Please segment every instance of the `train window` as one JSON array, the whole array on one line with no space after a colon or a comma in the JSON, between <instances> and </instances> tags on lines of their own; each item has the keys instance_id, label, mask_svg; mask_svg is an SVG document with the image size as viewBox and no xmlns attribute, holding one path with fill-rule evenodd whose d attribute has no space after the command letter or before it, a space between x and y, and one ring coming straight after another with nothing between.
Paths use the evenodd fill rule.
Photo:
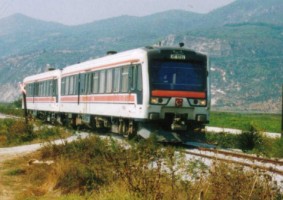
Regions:
<instances>
[{"instance_id":1,"label":"train window","mask_svg":"<svg viewBox=\"0 0 283 200\"><path fill-rule=\"evenodd\" d=\"M38 94L39 90L39 85L37 81L36 83L33 84L35 84L34 87L34 96L36 96L37 97L39 93Z\"/></svg>"},{"instance_id":2,"label":"train window","mask_svg":"<svg viewBox=\"0 0 283 200\"><path fill-rule=\"evenodd\" d=\"M141 65L137 65L136 68L137 66L137 88L136 88L138 91L142 91L142 85L143 87L142 80L142 70Z\"/></svg>"},{"instance_id":3,"label":"train window","mask_svg":"<svg viewBox=\"0 0 283 200\"><path fill-rule=\"evenodd\" d=\"M44 91L43 96L49 96L50 86L50 81L45 81L44 84Z\"/></svg>"},{"instance_id":4,"label":"train window","mask_svg":"<svg viewBox=\"0 0 283 200\"><path fill-rule=\"evenodd\" d=\"M38 95L39 97L42 96L42 90L43 92L42 87L42 82L39 82L38 85Z\"/></svg>"},{"instance_id":5,"label":"train window","mask_svg":"<svg viewBox=\"0 0 283 200\"><path fill-rule=\"evenodd\" d=\"M47 96L51 96L52 87L52 83L49 79L49 81L45 82L45 84L47 87L46 88L45 95Z\"/></svg>"},{"instance_id":6,"label":"train window","mask_svg":"<svg viewBox=\"0 0 283 200\"><path fill-rule=\"evenodd\" d=\"M114 79L113 92L119 92L120 90L120 85L121 73L121 69L119 68L115 68L114 71Z\"/></svg>"},{"instance_id":7,"label":"train window","mask_svg":"<svg viewBox=\"0 0 283 200\"><path fill-rule=\"evenodd\" d=\"M29 94L30 97L33 96L34 91L33 87L34 89L34 83L33 83L29 85L29 92L30 96Z\"/></svg>"},{"instance_id":8,"label":"train window","mask_svg":"<svg viewBox=\"0 0 283 200\"><path fill-rule=\"evenodd\" d=\"M29 95L33 97L34 95L34 85L36 84L32 83L30 86L30 94L32 95Z\"/></svg>"},{"instance_id":9,"label":"train window","mask_svg":"<svg viewBox=\"0 0 283 200\"><path fill-rule=\"evenodd\" d=\"M69 77L66 77L65 84L65 95L68 95L69 93L69 86L70 88L69 83Z\"/></svg>"},{"instance_id":10,"label":"train window","mask_svg":"<svg viewBox=\"0 0 283 200\"><path fill-rule=\"evenodd\" d=\"M39 93L40 91L40 96L45 96L45 81L41 82L40 83L40 90Z\"/></svg>"},{"instance_id":11,"label":"train window","mask_svg":"<svg viewBox=\"0 0 283 200\"><path fill-rule=\"evenodd\" d=\"M44 96L44 91L45 93L44 88L45 90L44 86L44 82L40 82L40 91L39 89L40 95L38 96Z\"/></svg>"},{"instance_id":12,"label":"train window","mask_svg":"<svg viewBox=\"0 0 283 200\"><path fill-rule=\"evenodd\" d=\"M129 85L131 90L134 91L136 90L141 91L142 89L142 82L141 65L132 65L129 69Z\"/></svg>"},{"instance_id":13,"label":"train window","mask_svg":"<svg viewBox=\"0 0 283 200\"><path fill-rule=\"evenodd\" d=\"M36 96L37 96L37 90L36 92L37 88L37 83L34 83L33 90L33 95Z\"/></svg>"},{"instance_id":14,"label":"train window","mask_svg":"<svg viewBox=\"0 0 283 200\"><path fill-rule=\"evenodd\" d=\"M51 92L53 93L49 96L57 96L57 86L58 82L55 78L54 81L53 79L51 83L52 87L51 86L52 90Z\"/></svg>"},{"instance_id":15,"label":"train window","mask_svg":"<svg viewBox=\"0 0 283 200\"><path fill-rule=\"evenodd\" d=\"M44 81L43 83L43 87L42 85L43 89L42 96L47 96L47 85L48 87L47 81Z\"/></svg>"},{"instance_id":16,"label":"train window","mask_svg":"<svg viewBox=\"0 0 283 200\"><path fill-rule=\"evenodd\" d=\"M91 84L92 80L92 75L93 74L90 73L86 74L85 85L85 90L86 94L90 94L91 90L92 82Z\"/></svg>"},{"instance_id":17,"label":"train window","mask_svg":"<svg viewBox=\"0 0 283 200\"><path fill-rule=\"evenodd\" d=\"M128 92L129 78L129 68L127 65L126 67L122 67L122 80L121 91L124 92Z\"/></svg>"},{"instance_id":18,"label":"train window","mask_svg":"<svg viewBox=\"0 0 283 200\"><path fill-rule=\"evenodd\" d=\"M43 83L42 81L43 89L42 96L49 96L49 90L50 84L49 86L49 81L44 81Z\"/></svg>"},{"instance_id":19,"label":"train window","mask_svg":"<svg viewBox=\"0 0 283 200\"><path fill-rule=\"evenodd\" d=\"M47 88L46 90L45 86L46 88L46 81L42 81L44 82L40 82L39 94L40 92L39 96L43 97L44 96L45 96Z\"/></svg>"},{"instance_id":20,"label":"train window","mask_svg":"<svg viewBox=\"0 0 283 200\"><path fill-rule=\"evenodd\" d=\"M129 83L128 81L129 89L133 91L134 90L135 90L136 83L135 80L136 82L135 72L135 68L132 64L129 68L128 75Z\"/></svg>"},{"instance_id":21,"label":"train window","mask_svg":"<svg viewBox=\"0 0 283 200\"><path fill-rule=\"evenodd\" d=\"M80 89L79 94L85 94L85 74L80 74L79 77L79 82L80 88L79 86Z\"/></svg>"},{"instance_id":22,"label":"train window","mask_svg":"<svg viewBox=\"0 0 283 200\"><path fill-rule=\"evenodd\" d=\"M47 86L46 81L44 81L40 83L40 96L45 96L46 94L47 89L46 86L47 88L46 84Z\"/></svg>"},{"instance_id":23,"label":"train window","mask_svg":"<svg viewBox=\"0 0 283 200\"><path fill-rule=\"evenodd\" d=\"M50 80L49 83L50 87L49 88L49 96L55 96L56 95L55 92L57 85L56 87L57 83L57 80Z\"/></svg>"},{"instance_id":24,"label":"train window","mask_svg":"<svg viewBox=\"0 0 283 200\"><path fill-rule=\"evenodd\" d=\"M45 81L41 84L43 84L43 89L42 96L48 96L48 85L49 87L48 83L50 82L47 81Z\"/></svg>"},{"instance_id":25,"label":"train window","mask_svg":"<svg viewBox=\"0 0 283 200\"><path fill-rule=\"evenodd\" d=\"M45 92L45 96L51 96L52 82L50 81L46 81L45 84L45 88L46 88Z\"/></svg>"},{"instance_id":26,"label":"train window","mask_svg":"<svg viewBox=\"0 0 283 200\"><path fill-rule=\"evenodd\" d=\"M72 89L73 90L72 93L74 95L78 94L78 77L79 76L75 75L71 77L73 77L72 80L73 78Z\"/></svg>"},{"instance_id":27,"label":"train window","mask_svg":"<svg viewBox=\"0 0 283 200\"><path fill-rule=\"evenodd\" d=\"M26 84L28 85L25 85L26 95L28 98L30 95L30 84Z\"/></svg>"},{"instance_id":28,"label":"train window","mask_svg":"<svg viewBox=\"0 0 283 200\"><path fill-rule=\"evenodd\" d=\"M69 79L69 90L68 94L70 94L70 95L74 94L74 76L70 76Z\"/></svg>"},{"instance_id":29,"label":"train window","mask_svg":"<svg viewBox=\"0 0 283 200\"><path fill-rule=\"evenodd\" d=\"M40 81L38 84L38 96L40 97L42 93L42 83Z\"/></svg>"},{"instance_id":30,"label":"train window","mask_svg":"<svg viewBox=\"0 0 283 200\"><path fill-rule=\"evenodd\" d=\"M112 74L112 69L109 69L105 72L107 73L106 76L106 93L111 93L112 91L112 83L113 81L112 76L113 72Z\"/></svg>"},{"instance_id":31,"label":"train window","mask_svg":"<svg viewBox=\"0 0 283 200\"><path fill-rule=\"evenodd\" d=\"M99 83L99 73L98 72L94 72L93 74L92 89L92 93L98 93Z\"/></svg>"},{"instance_id":32,"label":"train window","mask_svg":"<svg viewBox=\"0 0 283 200\"><path fill-rule=\"evenodd\" d=\"M65 95L65 84L66 78L62 78L61 83L61 95Z\"/></svg>"},{"instance_id":33,"label":"train window","mask_svg":"<svg viewBox=\"0 0 283 200\"><path fill-rule=\"evenodd\" d=\"M78 83L79 75L74 75L74 94L77 95L78 93Z\"/></svg>"},{"instance_id":34,"label":"train window","mask_svg":"<svg viewBox=\"0 0 283 200\"><path fill-rule=\"evenodd\" d=\"M31 97L32 95L32 89L31 91L32 87L32 84L27 84L25 88L26 88L26 95L27 97Z\"/></svg>"},{"instance_id":35,"label":"train window","mask_svg":"<svg viewBox=\"0 0 283 200\"><path fill-rule=\"evenodd\" d=\"M38 87L37 92L37 96L40 96L41 94L41 89L40 91L41 87L41 86L40 82L36 84L38 85L37 89Z\"/></svg>"},{"instance_id":36,"label":"train window","mask_svg":"<svg viewBox=\"0 0 283 200\"><path fill-rule=\"evenodd\" d=\"M101 72L100 70L100 74L99 89L99 93L104 93L105 91L105 72L103 69Z\"/></svg>"}]
</instances>

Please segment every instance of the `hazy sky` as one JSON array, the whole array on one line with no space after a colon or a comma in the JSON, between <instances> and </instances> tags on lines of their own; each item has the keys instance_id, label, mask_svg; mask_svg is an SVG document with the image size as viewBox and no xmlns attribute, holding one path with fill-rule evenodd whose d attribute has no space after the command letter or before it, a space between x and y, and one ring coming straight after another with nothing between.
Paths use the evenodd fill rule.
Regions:
<instances>
[{"instance_id":1,"label":"hazy sky","mask_svg":"<svg viewBox=\"0 0 283 200\"><path fill-rule=\"evenodd\" d=\"M47 21L53 21L70 25L81 24L94 21L123 15L142 16L173 9L179 9L201 13L206 13L214 9L229 4L235 0L0 0L0 19L7 16L17 13L21 13L35 18Z\"/></svg>"}]
</instances>

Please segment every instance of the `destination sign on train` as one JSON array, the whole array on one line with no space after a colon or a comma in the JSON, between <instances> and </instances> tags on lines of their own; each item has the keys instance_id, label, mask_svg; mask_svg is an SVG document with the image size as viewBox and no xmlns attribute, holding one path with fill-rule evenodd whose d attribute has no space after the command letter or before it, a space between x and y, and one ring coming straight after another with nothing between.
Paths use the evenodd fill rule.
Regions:
<instances>
[{"instance_id":1,"label":"destination sign on train","mask_svg":"<svg viewBox=\"0 0 283 200\"><path fill-rule=\"evenodd\" d=\"M171 54L170 57L171 59L178 60L185 60L186 58L187 57L183 54Z\"/></svg>"}]
</instances>

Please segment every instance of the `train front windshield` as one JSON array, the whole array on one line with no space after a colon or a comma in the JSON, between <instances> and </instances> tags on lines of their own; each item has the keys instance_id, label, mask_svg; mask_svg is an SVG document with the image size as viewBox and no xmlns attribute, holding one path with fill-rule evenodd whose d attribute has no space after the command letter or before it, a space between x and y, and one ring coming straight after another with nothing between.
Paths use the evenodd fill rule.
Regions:
<instances>
[{"instance_id":1,"label":"train front windshield","mask_svg":"<svg viewBox=\"0 0 283 200\"><path fill-rule=\"evenodd\" d=\"M152 90L165 90L188 91L206 91L206 66L205 62L197 61L186 61L164 60L153 60L150 67L151 87Z\"/></svg>"}]
</instances>

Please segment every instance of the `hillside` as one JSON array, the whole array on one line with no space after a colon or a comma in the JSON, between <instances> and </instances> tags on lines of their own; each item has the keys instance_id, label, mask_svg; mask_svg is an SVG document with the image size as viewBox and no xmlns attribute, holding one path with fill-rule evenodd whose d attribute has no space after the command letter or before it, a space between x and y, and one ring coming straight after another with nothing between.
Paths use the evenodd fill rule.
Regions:
<instances>
[{"instance_id":1,"label":"hillside","mask_svg":"<svg viewBox=\"0 0 283 200\"><path fill-rule=\"evenodd\" d=\"M212 27L218 26L222 26L226 24L240 23L249 22L256 22L256 23L260 22L283 25L283 2L280 0L267 0L269 1L261 0L237 0L232 3L222 8L213 11L205 15L205 20L202 21L202 25Z\"/></svg>"},{"instance_id":2,"label":"hillside","mask_svg":"<svg viewBox=\"0 0 283 200\"><path fill-rule=\"evenodd\" d=\"M283 15L281 11L283 7L283 0L271 0L267 2L263 0L237 0L231 4L206 14L199 14L178 10L174 10L143 17L121 16L78 26L67 26L56 23L37 20L19 14L0 20L0 88L1 94L0 101L11 101L19 96L17 85L25 76L44 71L47 65L62 69L67 65L105 55L105 51L112 50L120 51L159 43L161 41L163 45L176 45L181 41L185 42L186 46L209 54L211 64L212 102L214 108L221 109L244 110L276 112L280 112L280 103L283 68L283 58L281 49L283 42Z\"/></svg>"},{"instance_id":3,"label":"hillside","mask_svg":"<svg viewBox=\"0 0 283 200\"><path fill-rule=\"evenodd\" d=\"M210 56L211 68L211 76L213 100L212 102L215 108L243 110L263 111L270 110L274 111L280 107L280 101L282 84L283 66L283 52L278 50L283 44L283 26L274 25L259 23L244 23L242 24L235 24L207 30L193 31L178 37L170 36L162 42L166 45L177 45L179 41L184 41L191 48L205 53Z\"/></svg>"}]
</instances>

